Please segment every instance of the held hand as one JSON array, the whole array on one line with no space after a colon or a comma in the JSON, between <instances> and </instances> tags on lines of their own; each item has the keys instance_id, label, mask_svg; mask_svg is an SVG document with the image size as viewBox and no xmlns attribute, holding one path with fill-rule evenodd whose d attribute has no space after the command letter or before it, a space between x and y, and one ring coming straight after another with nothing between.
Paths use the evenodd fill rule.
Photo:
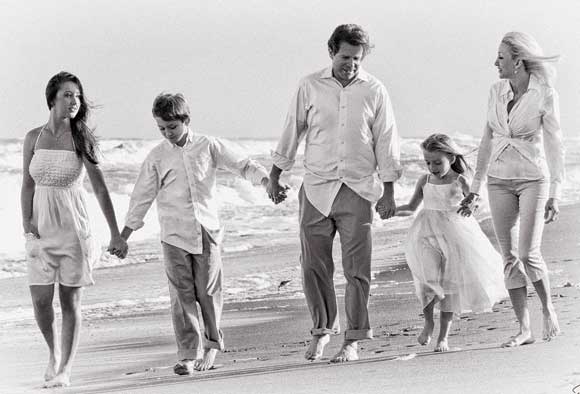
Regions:
<instances>
[{"instance_id":1,"label":"held hand","mask_svg":"<svg viewBox=\"0 0 580 394\"><path fill-rule=\"evenodd\" d=\"M126 256L128 252L128 245L126 241L119 235L120 236L113 237L110 242L109 246L107 250L110 254L117 256L119 258L124 259Z\"/></svg>"},{"instance_id":2,"label":"held hand","mask_svg":"<svg viewBox=\"0 0 580 394\"><path fill-rule=\"evenodd\" d=\"M394 216L396 212L396 205L395 201L393 197L388 195L387 196L383 195L378 201L375 207L375 211L379 213L382 220L388 219Z\"/></svg>"},{"instance_id":3,"label":"held hand","mask_svg":"<svg viewBox=\"0 0 580 394\"><path fill-rule=\"evenodd\" d=\"M549 198L546 203L545 208L544 218L546 224L553 222L557 220L560 212L558 204L558 200L557 200L553 198Z\"/></svg>"},{"instance_id":4,"label":"held hand","mask_svg":"<svg viewBox=\"0 0 580 394\"><path fill-rule=\"evenodd\" d=\"M460 204L460 207L457 212L463 216L468 217L476 211L479 206L478 201L479 197L476 193L471 193L463 199Z\"/></svg>"},{"instance_id":5,"label":"held hand","mask_svg":"<svg viewBox=\"0 0 580 394\"><path fill-rule=\"evenodd\" d=\"M281 184L278 179L272 178L274 177L269 177L266 187L266 190L269 197L275 204L278 204L286 199L287 195L286 193L290 188L290 186Z\"/></svg>"}]
</instances>

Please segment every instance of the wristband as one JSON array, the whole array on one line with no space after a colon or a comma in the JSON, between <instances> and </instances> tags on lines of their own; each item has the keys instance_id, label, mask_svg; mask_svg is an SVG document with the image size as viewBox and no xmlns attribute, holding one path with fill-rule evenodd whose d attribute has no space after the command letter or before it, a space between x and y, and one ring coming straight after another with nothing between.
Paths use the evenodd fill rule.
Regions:
<instances>
[{"instance_id":1,"label":"wristband","mask_svg":"<svg viewBox=\"0 0 580 394\"><path fill-rule=\"evenodd\" d=\"M35 234L31 232L28 232L23 234L26 241L29 241L38 239L38 238Z\"/></svg>"}]
</instances>

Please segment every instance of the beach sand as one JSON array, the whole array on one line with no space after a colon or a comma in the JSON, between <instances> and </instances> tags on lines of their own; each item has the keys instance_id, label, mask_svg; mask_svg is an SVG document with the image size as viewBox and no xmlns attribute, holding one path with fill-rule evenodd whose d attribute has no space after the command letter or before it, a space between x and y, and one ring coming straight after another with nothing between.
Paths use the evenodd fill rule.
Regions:
<instances>
[{"instance_id":1,"label":"beach sand","mask_svg":"<svg viewBox=\"0 0 580 394\"><path fill-rule=\"evenodd\" d=\"M543 250L551 275L554 304L559 315L562 335L550 342L541 341L541 313L537 296L531 290L530 303L536 343L514 349L503 349L498 346L517 331L517 323L509 301L502 301L491 313L462 315L454 321L450 338L451 353L432 353L434 343L425 347L417 344L416 337L422 327L419 303L415 297L410 272L406 269L402 249L405 230L390 231L388 223L375 231L373 258L374 277L370 304L371 322L376 338L360 343L360 360L343 365L329 364L329 358L340 348L341 336L333 337L321 361L306 362L302 357L308 345L311 322L305 301L301 295L298 273L298 242L282 247L260 249L226 255L224 262L225 277L251 273L268 272L271 267L289 267L285 274L292 281L268 297L253 298L249 288L244 302L231 297L225 306L222 325L226 341L226 351L218 355L215 369L185 377L173 375L172 367L176 360L174 339L166 297L166 281L162 263L155 257L148 263L95 270L96 285L85 290L81 340L73 371L72 387L53 391L81 393L324 393L571 393L580 391L580 362L580 205L563 207L560 221L545 228ZM3 320L0 335L0 393L40 392L47 354L44 342L30 314L30 301L25 278L0 279L0 310L22 311L22 316ZM126 305L137 293L153 301ZM337 285L337 292L341 312L343 308L344 285ZM482 225L489 234L490 226L487 220ZM157 246L149 246L153 257ZM339 271L335 279L342 279Z\"/></svg>"}]
</instances>

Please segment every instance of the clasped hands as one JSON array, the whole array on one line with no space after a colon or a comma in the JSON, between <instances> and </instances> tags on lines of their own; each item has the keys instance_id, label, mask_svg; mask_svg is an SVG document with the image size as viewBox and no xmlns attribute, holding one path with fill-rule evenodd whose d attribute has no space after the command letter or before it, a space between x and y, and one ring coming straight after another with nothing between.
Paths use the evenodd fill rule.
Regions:
<instances>
[{"instance_id":1,"label":"clasped hands","mask_svg":"<svg viewBox=\"0 0 580 394\"><path fill-rule=\"evenodd\" d=\"M460 202L460 208L456 211L463 216L467 217L471 216L477 210L479 206L479 195L475 193L470 193Z\"/></svg>"},{"instance_id":2,"label":"clasped hands","mask_svg":"<svg viewBox=\"0 0 580 394\"><path fill-rule=\"evenodd\" d=\"M269 198L276 204L283 202L287 197L287 192L290 188L290 186L285 184L281 184L277 178L269 177L266 186L266 190Z\"/></svg>"},{"instance_id":3,"label":"clasped hands","mask_svg":"<svg viewBox=\"0 0 580 394\"><path fill-rule=\"evenodd\" d=\"M115 256L121 259L125 258L128 252L128 245L125 239L120 235L112 236L109 246L107 250L110 254Z\"/></svg>"}]
</instances>

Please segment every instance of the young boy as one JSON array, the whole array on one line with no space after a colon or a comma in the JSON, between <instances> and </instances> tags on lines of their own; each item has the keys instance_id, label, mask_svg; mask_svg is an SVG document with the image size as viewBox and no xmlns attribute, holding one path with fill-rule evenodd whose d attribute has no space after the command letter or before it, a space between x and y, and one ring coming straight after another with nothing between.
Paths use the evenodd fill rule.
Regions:
<instances>
[{"instance_id":1,"label":"young boy","mask_svg":"<svg viewBox=\"0 0 580 394\"><path fill-rule=\"evenodd\" d=\"M265 187L268 181L268 175L265 169L255 161L240 156L218 139L193 133L189 128L190 112L186 101L182 94L160 94L154 100L152 112L161 133L165 139L151 151L143 163L131 197L126 223L121 235L126 241L133 231L143 227L143 218L156 198L160 228L160 232L171 301L171 312L178 350L178 362L174 367L174 373L181 375L191 374L195 370L202 371L212 368L218 350L224 350L223 337L220 324L223 303L222 292L222 264L219 247L223 233L218 217L216 198L216 172L218 168L228 170ZM199 305L203 317L205 340L201 357L202 341L196 301Z\"/></svg>"}]
</instances>

